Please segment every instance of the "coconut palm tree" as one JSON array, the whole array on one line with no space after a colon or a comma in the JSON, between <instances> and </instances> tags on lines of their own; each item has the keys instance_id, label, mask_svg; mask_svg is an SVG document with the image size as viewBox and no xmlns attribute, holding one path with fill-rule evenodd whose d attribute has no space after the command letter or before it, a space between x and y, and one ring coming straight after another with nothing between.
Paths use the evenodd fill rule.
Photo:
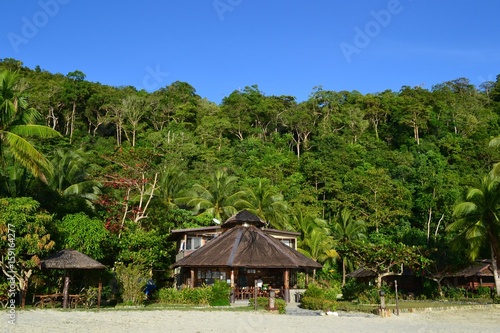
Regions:
<instances>
[{"instance_id":1,"label":"coconut palm tree","mask_svg":"<svg viewBox=\"0 0 500 333\"><path fill-rule=\"evenodd\" d=\"M471 188L466 195L466 201L457 204L454 208L453 215L457 220L448 226L447 230L451 232L457 232L457 240L461 240L468 248L469 255L471 260L475 260L478 256L482 248L487 244L490 249L496 292L500 297L500 283L497 265L499 256L500 222L500 178L497 171L500 167L497 165L490 173L483 178L479 188Z\"/></svg>"},{"instance_id":2,"label":"coconut palm tree","mask_svg":"<svg viewBox=\"0 0 500 333\"><path fill-rule=\"evenodd\" d=\"M101 190L101 184L97 181L90 179L85 169L88 163L86 157L86 153L81 149L74 150L58 148L55 152L54 156L51 161L53 174L49 182L50 187L57 192L63 197L76 197L84 200L87 205L93 209L93 201L97 200Z\"/></svg>"},{"instance_id":3,"label":"coconut palm tree","mask_svg":"<svg viewBox=\"0 0 500 333\"><path fill-rule=\"evenodd\" d=\"M46 183L47 177L51 172L50 164L47 160L27 139L28 137L49 138L61 136L58 132L46 126L35 124L41 118L39 113L34 109L29 107L25 92L25 88L18 74L8 71L0 72L0 154L3 158L7 153L11 155L15 161L27 169L34 175ZM2 158L3 162L7 159Z\"/></svg>"},{"instance_id":4,"label":"coconut palm tree","mask_svg":"<svg viewBox=\"0 0 500 333\"><path fill-rule=\"evenodd\" d=\"M180 204L184 204L189 207L192 207L194 213L200 216L210 216L223 221L237 213L241 209L250 206L243 198L246 193L242 190L236 190L237 177L228 175L225 171L217 170L211 177L207 185L197 184L193 185L192 193L176 201Z\"/></svg>"},{"instance_id":5,"label":"coconut palm tree","mask_svg":"<svg viewBox=\"0 0 500 333\"><path fill-rule=\"evenodd\" d=\"M351 211L345 208L339 213L337 213L334 219L329 226L330 234L334 239L340 243L345 244L362 241L362 240L366 239L366 225L364 221L360 220L354 220L352 217ZM347 257L344 254L341 259L342 259L342 286L346 285L345 284L346 276L346 267L348 263Z\"/></svg>"},{"instance_id":6,"label":"coconut palm tree","mask_svg":"<svg viewBox=\"0 0 500 333\"><path fill-rule=\"evenodd\" d=\"M287 204L284 200L283 195L274 187L267 183L264 183L260 178L256 189L248 188L246 190L246 198L250 205L247 210L265 221L274 228L287 230L291 228L290 224L287 220L287 214L288 208Z\"/></svg>"},{"instance_id":7,"label":"coconut palm tree","mask_svg":"<svg viewBox=\"0 0 500 333\"><path fill-rule=\"evenodd\" d=\"M338 255L334 248L335 242L333 238L328 235L328 229L326 221L315 217L314 212L305 212L307 208L296 206L293 210L293 228L301 234L298 240L298 251L310 258L325 264L325 266L329 266L333 265Z\"/></svg>"},{"instance_id":8,"label":"coconut palm tree","mask_svg":"<svg viewBox=\"0 0 500 333\"><path fill-rule=\"evenodd\" d=\"M175 166L168 166L166 165L160 174L160 178L156 192L155 196L162 204L167 210L177 207L176 200L181 197L181 192L184 190L186 181L186 174L177 167Z\"/></svg>"}]
</instances>

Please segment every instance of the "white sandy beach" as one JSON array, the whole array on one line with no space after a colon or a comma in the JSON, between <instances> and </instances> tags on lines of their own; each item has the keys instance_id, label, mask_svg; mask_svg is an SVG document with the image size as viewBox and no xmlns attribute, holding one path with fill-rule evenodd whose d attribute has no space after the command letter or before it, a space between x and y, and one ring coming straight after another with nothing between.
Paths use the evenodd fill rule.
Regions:
<instances>
[{"instance_id":1,"label":"white sandy beach","mask_svg":"<svg viewBox=\"0 0 500 333\"><path fill-rule=\"evenodd\" d=\"M8 324L8 315L4 311L0 324L0 332L102 332L228 332L367 332L472 332L500 332L500 308L489 308L491 309L446 310L422 313L407 313L387 318L357 314L342 314L338 316L322 316L318 315L304 316L282 315L258 312L200 311L154 310L141 311L127 310L77 311L45 310L16 311L16 325Z\"/></svg>"}]
</instances>

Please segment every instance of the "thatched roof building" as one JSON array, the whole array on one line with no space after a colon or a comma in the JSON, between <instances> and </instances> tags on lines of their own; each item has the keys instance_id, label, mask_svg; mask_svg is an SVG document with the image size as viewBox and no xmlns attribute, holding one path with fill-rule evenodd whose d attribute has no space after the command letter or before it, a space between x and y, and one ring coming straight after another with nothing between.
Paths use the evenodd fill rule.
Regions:
<instances>
[{"instance_id":1,"label":"thatched roof building","mask_svg":"<svg viewBox=\"0 0 500 333\"><path fill-rule=\"evenodd\" d=\"M55 254L50 256L45 259L41 260L40 265L41 269L105 269L106 267L102 264L86 255L78 251L69 249L64 250L60 251Z\"/></svg>"},{"instance_id":2,"label":"thatched roof building","mask_svg":"<svg viewBox=\"0 0 500 333\"><path fill-rule=\"evenodd\" d=\"M258 268L296 268L309 269L321 268L321 265L297 251L283 244L278 240L266 234L261 230L253 225L238 225L223 233L196 251L176 262L172 267L235 267Z\"/></svg>"},{"instance_id":3,"label":"thatched roof building","mask_svg":"<svg viewBox=\"0 0 500 333\"><path fill-rule=\"evenodd\" d=\"M40 269L61 269L65 270L65 275L63 291L63 308L67 308L69 300L69 288L70 278L68 272L69 270L78 269L90 270L91 269L106 269L106 266L84 254L75 250L65 249L40 261ZM100 288L98 298L100 303Z\"/></svg>"},{"instance_id":4,"label":"thatched roof building","mask_svg":"<svg viewBox=\"0 0 500 333\"><path fill-rule=\"evenodd\" d=\"M493 277L493 272L491 266L491 260L485 259L481 260L478 260L472 265L462 270L451 275L452 276L467 278L475 276L480 277L488 276L489 277Z\"/></svg>"},{"instance_id":5,"label":"thatched roof building","mask_svg":"<svg viewBox=\"0 0 500 333\"><path fill-rule=\"evenodd\" d=\"M176 257L176 262L172 265L176 273L176 285L194 287L212 283L216 280L226 280L233 289L233 299L244 294L248 296L248 290L258 281L262 281L262 285L268 285L279 291L288 302L290 286L297 285L297 273L301 271L306 273L305 277L307 282L308 272L322 267L321 265L296 250L296 238L299 233L263 228L267 225L262 219L247 211L242 211L227 220L220 226L172 231L170 239L178 242L178 253Z\"/></svg>"}]
</instances>

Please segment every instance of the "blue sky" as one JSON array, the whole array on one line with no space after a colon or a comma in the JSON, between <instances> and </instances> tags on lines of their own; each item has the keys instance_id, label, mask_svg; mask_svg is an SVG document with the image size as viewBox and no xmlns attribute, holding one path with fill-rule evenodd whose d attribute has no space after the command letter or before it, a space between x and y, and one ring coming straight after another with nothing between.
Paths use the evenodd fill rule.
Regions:
<instances>
[{"instance_id":1,"label":"blue sky","mask_svg":"<svg viewBox=\"0 0 500 333\"><path fill-rule=\"evenodd\" d=\"M23 61L24 65L33 68L37 65L50 72L66 74L78 69L86 74L87 80L115 86L130 85L153 91L178 80L190 83L199 95L217 103L234 90L255 84L267 95L293 95L300 101L307 99L313 88L320 85L327 90L357 90L363 93L372 93L390 89L397 91L404 85L432 88L435 84L465 76L475 85L494 79L500 72L500 0L376 0L370 1L310 0L143 0L139 1L115 0L100 1L92 0L1 0L0 5L0 58L13 58Z\"/></svg>"}]
</instances>

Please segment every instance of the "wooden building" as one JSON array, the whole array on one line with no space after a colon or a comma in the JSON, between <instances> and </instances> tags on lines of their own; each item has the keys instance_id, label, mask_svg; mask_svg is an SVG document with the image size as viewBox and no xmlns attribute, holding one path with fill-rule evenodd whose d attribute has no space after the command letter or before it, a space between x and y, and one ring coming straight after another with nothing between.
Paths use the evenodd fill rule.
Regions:
<instances>
[{"instance_id":1,"label":"wooden building","mask_svg":"<svg viewBox=\"0 0 500 333\"><path fill-rule=\"evenodd\" d=\"M193 287L212 284L215 279L224 280L230 284L233 290L232 300L240 298L249 298L256 293L265 296L271 291L289 301L290 290L296 283L296 274L300 271L307 272L306 276L322 266L296 250L296 233L264 228L265 222L247 211L242 211L229 219L219 227L214 227L178 230L172 232L171 240L177 240L179 250L173 267L176 268L176 277L177 285Z\"/></svg>"},{"instance_id":2,"label":"wooden building","mask_svg":"<svg viewBox=\"0 0 500 333\"><path fill-rule=\"evenodd\" d=\"M476 290L479 287L488 287L494 289L495 287L493 272L491 265L491 260L488 259L476 260L471 266L455 273L451 274L444 279L443 283L448 285L452 285L455 287L463 288L472 291Z\"/></svg>"}]
</instances>

